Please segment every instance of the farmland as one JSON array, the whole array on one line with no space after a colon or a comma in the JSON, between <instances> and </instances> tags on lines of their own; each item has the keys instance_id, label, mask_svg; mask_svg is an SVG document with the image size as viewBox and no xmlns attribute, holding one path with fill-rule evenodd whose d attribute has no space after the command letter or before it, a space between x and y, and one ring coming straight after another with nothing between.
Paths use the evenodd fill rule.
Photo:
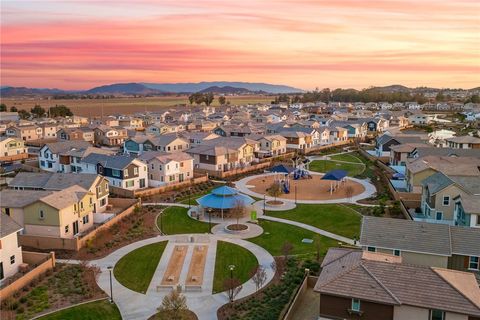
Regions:
<instances>
[{"instance_id":1,"label":"farmland","mask_svg":"<svg viewBox=\"0 0 480 320\"><path fill-rule=\"evenodd\" d=\"M189 108L188 96L184 95L178 96L144 97L133 98L135 97L120 97L109 99L60 99L56 100L52 99L30 98L2 98L0 102L6 104L8 109L13 106L20 110L23 109L28 111L37 104L45 108L51 107L57 105L64 105L71 109L75 115L84 116L101 116L103 107L103 115L109 115L121 113L129 114L148 111L152 112L157 111L178 105L185 105ZM260 103L269 103L274 100L274 96L256 95L247 95L245 96L226 96L227 100L233 105ZM217 96L211 106L219 106L218 97Z\"/></svg>"}]
</instances>

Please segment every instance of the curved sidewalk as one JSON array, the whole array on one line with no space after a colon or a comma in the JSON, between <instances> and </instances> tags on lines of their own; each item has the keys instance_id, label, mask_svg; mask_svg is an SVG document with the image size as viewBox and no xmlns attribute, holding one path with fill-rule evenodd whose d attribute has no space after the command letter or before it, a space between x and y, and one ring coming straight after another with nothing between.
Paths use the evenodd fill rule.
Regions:
<instances>
[{"instance_id":1,"label":"curved sidewalk","mask_svg":"<svg viewBox=\"0 0 480 320\"><path fill-rule=\"evenodd\" d=\"M265 215L260 218L261 219L288 224L296 226L316 233L326 237L334 239L338 241L352 245L354 245L354 240L323 230L310 225L291 220L284 219L270 216L265 216Z\"/></svg>"}]
</instances>

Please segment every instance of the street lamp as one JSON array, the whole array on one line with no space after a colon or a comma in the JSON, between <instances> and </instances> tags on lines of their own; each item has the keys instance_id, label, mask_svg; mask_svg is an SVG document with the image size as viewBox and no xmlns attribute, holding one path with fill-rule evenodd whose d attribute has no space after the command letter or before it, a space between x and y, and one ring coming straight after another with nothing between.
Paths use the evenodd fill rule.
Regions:
<instances>
[{"instance_id":1,"label":"street lamp","mask_svg":"<svg viewBox=\"0 0 480 320\"><path fill-rule=\"evenodd\" d=\"M229 287L230 292L229 296L230 300L230 302L233 302L234 282L233 284L233 272L235 269L235 265L229 265L230 275L230 289Z\"/></svg>"},{"instance_id":2,"label":"street lamp","mask_svg":"<svg viewBox=\"0 0 480 320\"><path fill-rule=\"evenodd\" d=\"M297 184L296 180L294 184L295 190L295 204L297 204Z\"/></svg>"},{"instance_id":3,"label":"street lamp","mask_svg":"<svg viewBox=\"0 0 480 320\"><path fill-rule=\"evenodd\" d=\"M112 266L108 266L107 269L109 270L110 284L110 301L111 303L115 302L113 300L113 294L112 277L112 272L113 268Z\"/></svg>"},{"instance_id":4,"label":"street lamp","mask_svg":"<svg viewBox=\"0 0 480 320\"><path fill-rule=\"evenodd\" d=\"M188 191L188 204L190 210L191 207L191 200L190 202L191 196L191 189L189 186Z\"/></svg>"},{"instance_id":5,"label":"street lamp","mask_svg":"<svg viewBox=\"0 0 480 320\"><path fill-rule=\"evenodd\" d=\"M159 214L160 216L160 235L163 235L163 209L161 209Z\"/></svg>"},{"instance_id":6,"label":"street lamp","mask_svg":"<svg viewBox=\"0 0 480 320\"><path fill-rule=\"evenodd\" d=\"M265 216L266 204L266 196L264 193L264 198L263 209L263 213Z\"/></svg>"}]
</instances>

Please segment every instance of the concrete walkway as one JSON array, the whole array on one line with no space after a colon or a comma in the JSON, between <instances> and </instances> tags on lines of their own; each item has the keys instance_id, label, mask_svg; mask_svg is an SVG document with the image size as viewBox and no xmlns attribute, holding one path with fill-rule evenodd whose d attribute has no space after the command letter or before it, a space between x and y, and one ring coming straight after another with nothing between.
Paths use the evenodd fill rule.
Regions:
<instances>
[{"instance_id":1,"label":"concrete walkway","mask_svg":"<svg viewBox=\"0 0 480 320\"><path fill-rule=\"evenodd\" d=\"M212 294L216 247L217 241L224 241L244 247L255 255L260 265L264 267L267 274L266 285L273 279L274 273L271 266L274 259L266 250L252 243L239 239L234 239L216 235L194 234L194 235L182 235L160 236L136 242L120 248L104 258L92 261L89 264L99 266L101 272L97 280L98 285L110 296L110 289L109 266L114 266L123 256L136 249L146 245L162 241L170 241L155 272L146 294L135 292L125 287L112 276L113 292L113 298L119 309L123 319L147 319L156 312L164 296L168 294L168 290L156 291L156 285L160 283L164 273L170 257L167 250L177 244L192 246L200 244L208 244L209 248L204 276L204 287L202 291L190 292L184 292L189 309L196 313L199 319L217 320L216 313L219 307L229 302L226 293ZM256 290L253 280L249 280L243 284L242 291L238 294L237 299L253 294ZM185 269L188 270L192 251L190 247L179 280L185 279ZM190 243L191 236L196 240Z\"/></svg>"},{"instance_id":2,"label":"concrete walkway","mask_svg":"<svg viewBox=\"0 0 480 320\"><path fill-rule=\"evenodd\" d=\"M338 241L352 245L354 245L354 240L323 230L307 224L302 223L295 221L269 216L263 215L261 219L293 225L316 233L326 237L334 239Z\"/></svg>"}]
</instances>

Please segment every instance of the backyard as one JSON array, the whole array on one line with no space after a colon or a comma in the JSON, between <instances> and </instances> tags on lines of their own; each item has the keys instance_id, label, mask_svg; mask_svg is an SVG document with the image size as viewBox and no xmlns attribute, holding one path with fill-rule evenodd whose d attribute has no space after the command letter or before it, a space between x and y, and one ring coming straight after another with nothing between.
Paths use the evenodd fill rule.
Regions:
<instances>
[{"instance_id":1,"label":"backyard","mask_svg":"<svg viewBox=\"0 0 480 320\"><path fill-rule=\"evenodd\" d=\"M224 281L230 277L229 265L234 265L235 267L233 274L234 278L238 279L242 283L246 282L251 277L250 273L258 264L256 257L248 250L237 245L222 241L218 241L217 246L217 250L215 264L215 268L213 290L214 293L225 291L224 286Z\"/></svg>"},{"instance_id":2,"label":"backyard","mask_svg":"<svg viewBox=\"0 0 480 320\"><path fill-rule=\"evenodd\" d=\"M164 233L168 235L177 234L204 233L209 233L210 231L208 223L198 221L191 218L187 215L188 210L187 208L179 207L169 207L164 209L162 214L158 216L157 221L157 225L162 231ZM212 223L212 228L214 225Z\"/></svg>"},{"instance_id":3,"label":"backyard","mask_svg":"<svg viewBox=\"0 0 480 320\"><path fill-rule=\"evenodd\" d=\"M144 246L133 251L122 257L115 266L113 272L116 279L124 286L134 291L142 293L146 292L157 267L168 241L164 241Z\"/></svg>"},{"instance_id":4,"label":"backyard","mask_svg":"<svg viewBox=\"0 0 480 320\"><path fill-rule=\"evenodd\" d=\"M342 205L334 204L297 204L297 207L291 210L283 211L266 211L267 215L303 223L343 236L350 238L359 237L361 220L361 215L351 208Z\"/></svg>"},{"instance_id":5,"label":"backyard","mask_svg":"<svg viewBox=\"0 0 480 320\"><path fill-rule=\"evenodd\" d=\"M119 311L115 304L110 303L109 299L104 299L106 300L95 301L59 311L40 318L38 319L45 320L61 320L65 319L74 320L120 320L122 319Z\"/></svg>"}]
</instances>

